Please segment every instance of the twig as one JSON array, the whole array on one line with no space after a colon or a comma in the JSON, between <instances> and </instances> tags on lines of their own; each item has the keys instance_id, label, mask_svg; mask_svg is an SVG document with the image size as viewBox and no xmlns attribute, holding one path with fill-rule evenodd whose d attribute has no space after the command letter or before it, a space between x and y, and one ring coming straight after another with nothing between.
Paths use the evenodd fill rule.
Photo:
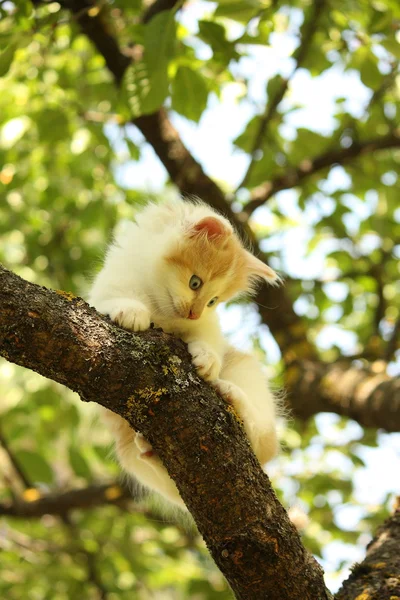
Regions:
<instances>
[{"instance_id":1,"label":"twig","mask_svg":"<svg viewBox=\"0 0 400 600\"><path fill-rule=\"evenodd\" d=\"M261 116L259 129L255 138L251 153L251 161L242 181L238 186L236 192L247 184L252 173L255 163L255 155L261 148L262 143L269 124L274 116L279 105L287 91L289 83L306 58L309 49L315 32L317 28L317 23L321 14L326 0L317 0L312 3L311 13L308 19L306 20L301 28L299 45L294 53L293 57L295 64L291 74L288 78L282 78L281 85L273 97L269 99L263 115Z\"/></svg>"},{"instance_id":2,"label":"twig","mask_svg":"<svg viewBox=\"0 0 400 600\"><path fill-rule=\"evenodd\" d=\"M400 345L400 315L396 321L392 334L391 338L390 338L386 348L385 355L385 360L390 361L393 357L396 351Z\"/></svg>"},{"instance_id":3,"label":"twig","mask_svg":"<svg viewBox=\"0 0 400 600\"><path fill-rule=\"evenodd\" d=\"M33 487L31 483L24 472L20 466L11 449L0 428L0 444L3 448L8 456L9 460L12 465L14 470L18 476L24 487L28 489Z\"/></svg>"},{"instance_id":4,"label":"twig","mask_svg":"<svg viewBox=\"0 0 400 600\"><path fill-rule=\"evenodd\" d=\"M347 163L354 158L380 150L400 147L400 128L392 132L388 135L353 143L349 148L338 148L334 150L330 150L314 158L302 160L300 164L295 168L289 170L284 174L264 183L253 190L250 202L244 207L244 212L249 216L258 208L278 192L283 190L290 189L298 185L305 179L326 168L337 164L342 165Z\"/></svg>"},{"instance_id":5,"label":"twig","mask_svg":"<svg viewBox=\"0 0 400 600\"><path fill-rule=\"evenodd\" d=\"M88 581L97 589L99 600L107 600L108 596L107 592L98 577L95 567L95 560L92 554L77 542L79 536L75 525L71 519L68 512L68 508L64 506L64 510L60 510L58 515L65 527L71 540L76 547L76 550L84 556L87 568ZM21 468L6 440L0 430L0 443L6 452L13 467L24 486L26 490L34 487ZM24 501L18 498L15 503L14 508L16 512L31 504L36 504ZM3 505L0 509L0 514L3 507L3 514L11 514L11 506Z\"/></svg>"}]
</instances>

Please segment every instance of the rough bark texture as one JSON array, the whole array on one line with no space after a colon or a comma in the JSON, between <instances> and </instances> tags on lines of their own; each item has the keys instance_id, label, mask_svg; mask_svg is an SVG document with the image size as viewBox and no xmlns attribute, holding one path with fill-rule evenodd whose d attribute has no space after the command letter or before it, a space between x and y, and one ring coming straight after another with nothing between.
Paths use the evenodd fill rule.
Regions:
<instances>
[{"instance_id":1,"label":"rough bark texture","mask_svg":"<svg viewBox=\"0 0 400 600\"><path fill-rule=\"evenodd\" d=\"M302 361L292 364L288 369L286 379L289 389L288 399L295 415L305 420L318 412L332 412L352 418L363 426L370 427L380 427L389 432L400 432L400 377L392 378L382 372L375 372L370 368L353 366L349 361L343 361L330 364L314 361Z\"/></svg>"},{"instance_id":2,"label":"rough bark texture","mask_svg":"<svg viewBox=\"0 0 400 600\"><path fill-rule=\"evenodd\" d=\"M368 546L365 560L360 564L354 566L350 577L346 580L336 596L336 600L399 600L400 594L400 497L395 512L379 529L375 537Z\"/></svg>"},{"instance_id":3,"label":"rough bark texture","mask_svg":"<svg viewBox=\"0 0 400 600\"><path fill-rule=\"evenodd\" d=\"M252 452L235 411L227 407L214 391L195 375L185 343L158 330L152 330L136 335L121 329L99 315L82 300L61 292L50 291L25 281L0 266L0 354L11 361L36 371L78 392L83 400L97 402L119 414L150 440L176 483L215 561L228 580L237 598L245 600L324 600L330 597L324 585L321 568L302 545L296 531L279 502Z\"/></svg>"}]
</instances>

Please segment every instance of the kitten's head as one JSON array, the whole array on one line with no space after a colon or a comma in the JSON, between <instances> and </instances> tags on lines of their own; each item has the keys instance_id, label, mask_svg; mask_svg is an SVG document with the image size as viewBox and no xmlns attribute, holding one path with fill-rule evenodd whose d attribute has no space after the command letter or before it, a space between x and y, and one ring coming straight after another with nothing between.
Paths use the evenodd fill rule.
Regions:
<instances>
[{"instance_id":1,"label":"kitten's head","mask_svg":"<svg viewBox=\"0 0 400 600\"><path fill-rule=\"evenodd\" d=\"M153 301L161 315L167 318L198 319L214 309L220 302L224 302L242 293L253 293L258 281L264 280L275 285L279 280L277 274L268 266L245 249L229 223L222 217L212 215L203 218L187 227L178 241L174 243L160 263L157 276L157 284Z\"/></svg>"}]
</instances>

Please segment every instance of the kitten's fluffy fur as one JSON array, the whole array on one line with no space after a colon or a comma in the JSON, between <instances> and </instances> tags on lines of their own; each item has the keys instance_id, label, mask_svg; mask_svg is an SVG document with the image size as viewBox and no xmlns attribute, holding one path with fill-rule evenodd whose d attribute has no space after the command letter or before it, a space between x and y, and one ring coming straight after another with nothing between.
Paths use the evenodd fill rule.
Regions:
<instances>
[{"instance_id":1,"label":"kitten's fluffy fur","mask_svg":"<svg viewBox=\"0 0 400 600\"><path fill-rule=\"evenodd\" d=\"M263 279L274 284L278 278L274 271L256 258L245 249L227 220L200 201L185 201L175 198L159 205L150 204L142 211L123 233L118 234L109 248L103 268L94 281L89 298L90 303L101 312L128 329L139 331L149 328L151 322L185 341L199 374L217 388L227 402L231 402L242 419L253 449L260 463L264 464L276 454L278 447L276 432L276 404L260 365L255 357L232 348L223 337L215 309L218 303L226 301L239 294L252 292L257 281ZM105 418L115 438L117 455L124 470L135 477L142 485L156 491L172 503L185 508L175 484L145 438L130 428L126 421L106 410ZM216 301L211 307L207 304L212 300Z\"/></svg>"}]
</instances>

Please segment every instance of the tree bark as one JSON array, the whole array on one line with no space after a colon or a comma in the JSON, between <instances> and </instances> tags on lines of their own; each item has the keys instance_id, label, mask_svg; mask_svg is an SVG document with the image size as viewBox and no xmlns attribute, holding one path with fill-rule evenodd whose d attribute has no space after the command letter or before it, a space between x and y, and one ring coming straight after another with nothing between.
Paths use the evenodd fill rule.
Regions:
<instances>
[{"instance_id":1,"label":"tree bark","mask_svg":"<svg viewBox=\"0 0 400 600\"><path fill-rule=\"evenodd\" d=\"M367 548L367 555L363 562L354 566L351 574L335 597L338 600L399 600L400 594L400 498L398 498L394 514L379 528L377 534Z\"/></svg>"},{"instance_id":2,"label":"tree bark","mask_svg":"<svg viewBox=\"0 0 400 600\"><path fill-rule=\"evenodd\" d=\"M286 371L286 382L289 390L288 399L291 408L295 416L304 419L309 419L312 415L322 412L332 412L355 419L361 426L369 427L382 428L389 432L400 432L400 377L391 378L382 370L373 371L374 362L367 367L356 366L344 360L328 364L322 362L302 360L292 363Z\"/></svg>"},{"instance_id":3,"label":"tree bark","mask_svg":"<svg viewBox=\"0 0 400 600\"><path fill-rule=\"evenodd\" d=\"M0 266L0 354L10 361L29 368L78 392L83 400L97 402L119 414L149 439L177 485L215 561L229 582L237 598L245 600L326 600L331 597L324 584L321 568L302 545L295 529L273 492L268 478L263 472L250 447L237 415L194 371L185 343L154 328L140 334L133 334L118 327L92 309L81 299L65 293L51 291L27 282Z\"/></svg>"}]
</instances>

